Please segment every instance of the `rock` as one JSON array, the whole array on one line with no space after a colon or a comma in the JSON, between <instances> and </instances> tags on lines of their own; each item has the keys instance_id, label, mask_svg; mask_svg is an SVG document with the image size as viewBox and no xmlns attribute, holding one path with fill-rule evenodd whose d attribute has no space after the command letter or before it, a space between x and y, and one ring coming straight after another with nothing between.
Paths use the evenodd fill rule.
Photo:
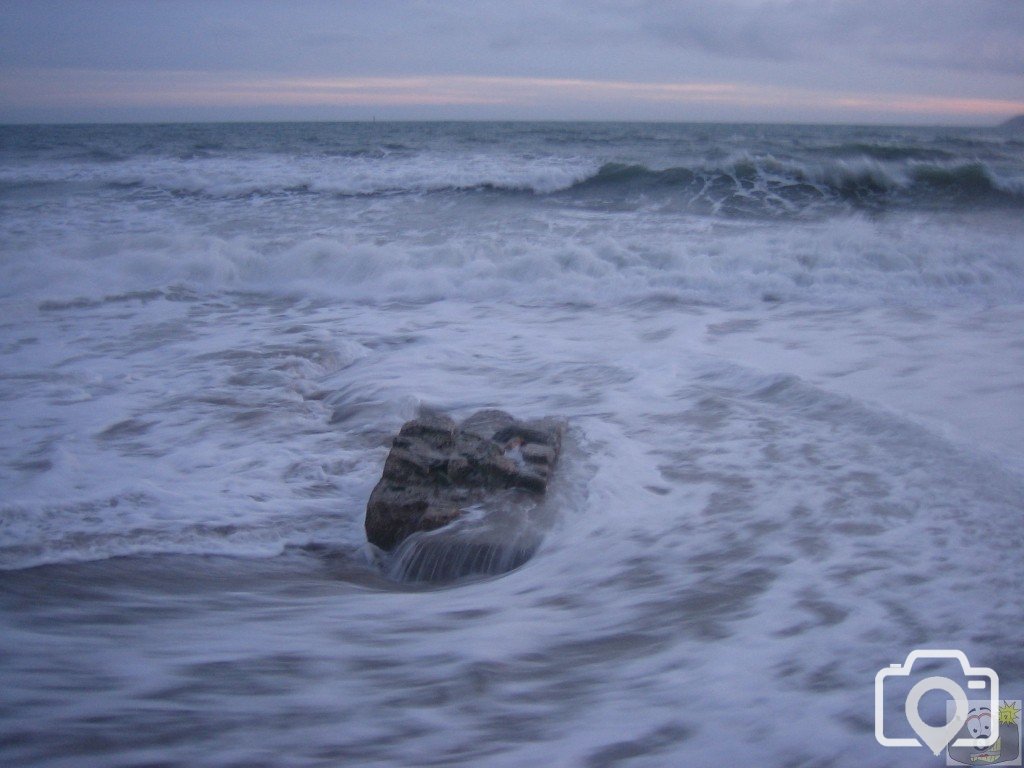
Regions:
<instances>
[{"instance_id":1,"label":"rock","mask_svg":"<svg viewBox=\"0 0 1024 768\"><path fill-rule=\"evenodd\" d=\"M476 532L460 541L449 536L444 541L448 564L434 562L422 546L406 558L407 563L417 563L415 578L461 575L450 571L491 572L503 566L515 567L529 557L537 543L537 536L525 535L520 510L535 506L546 490L560 452L564 423L553 418L521 422L499 410L484 410L473 414L460 424L438 413L424 413L403 425L394 440L381 477L367 504L365 527L368 541L385 552L394 552L407 538L466 521L463 530Z\"/></svg>"}]
</instances>

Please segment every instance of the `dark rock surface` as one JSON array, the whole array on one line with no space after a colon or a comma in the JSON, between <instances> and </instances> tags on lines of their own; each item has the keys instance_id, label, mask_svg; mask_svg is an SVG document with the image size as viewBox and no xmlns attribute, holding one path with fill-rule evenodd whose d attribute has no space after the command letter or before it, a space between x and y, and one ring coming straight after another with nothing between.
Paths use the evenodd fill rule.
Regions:
<instances>
[{"instance_id":1,"label":"dark rock surface","mask_svg":"<svg viewBox=\"0 0 1024 768\"><path fill-rule=\"evenodd\" d=\"M450 536L446 543L450 560L461 562L457 567L429 561L431 556L420 549L409 557L420 564L414 577L442 573L447 577L459 574L450 571L489 572L520 564L537 544L524 545L521 527L513 524L517 509L536 504L546 489L561 449L564 423L553 418L521 422L501 410L478 411L460 424L446 416L428 412L404 424L394 441L381 478L368 500L365 523L368 541L385 551L394 551L411 535L439 529L457 521L488 519L489 536L485 542L478 536L465 539L454 552ZM512 547L524 552L502 552Z\"/></svg>"}]
</instances>

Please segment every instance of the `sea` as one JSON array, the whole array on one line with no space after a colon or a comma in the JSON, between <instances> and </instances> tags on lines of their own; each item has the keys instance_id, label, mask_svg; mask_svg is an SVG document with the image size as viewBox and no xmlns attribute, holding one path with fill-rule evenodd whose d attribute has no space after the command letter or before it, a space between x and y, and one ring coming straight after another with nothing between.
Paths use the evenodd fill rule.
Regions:
<instances>
[{"instance_id":1,"label":"sea","mask_svg":"<svg viewBox=\"0 0 1024 768\"><path fill-rule=\"evenodd\" d=\"M0 765L60 767L545 766L935 766L930 749L882 747L875 734L907 731L901 694L876 690L876 676L916 650L959 649L973 666L998 672L1002 700L1024 696L1024 137L997 129L617 123L335 123L0 126ZM522 418L562 417L569 429L546 503L553 514L534 557L511 572L438 583L404 582L381 569L364 536L364 511L397 428L425 408L461 416L496 407ZM942 726L941 695L925 696L921 717ZM903 678L943 666L927 659Z\"/></svg>"}]
</instances>

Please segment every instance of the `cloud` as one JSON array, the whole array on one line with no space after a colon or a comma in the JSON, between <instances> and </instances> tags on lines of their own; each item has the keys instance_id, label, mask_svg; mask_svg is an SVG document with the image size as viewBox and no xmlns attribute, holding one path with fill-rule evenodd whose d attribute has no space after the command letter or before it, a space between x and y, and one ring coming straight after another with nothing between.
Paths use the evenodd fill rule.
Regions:
<instances>
[{"instance_id":1,"label":"cloud","mask_svg":"<svg viewBox=\"0 0 1024 768\"><path fill-rule=\"evenodd\" d=\"M333 73L374 70L390 74L453 73L472 75L536 73L539 67L551 76L596 76L609 61L615 68L689 66L693 61L678 55L703 54L725 60L846 64L852 69L886 63L910 67L1016 74L1024 73L1024 2L1017 0L642 0L580 4L561 0L527 0L511 3L488 0L448 0L442 3L407 0L284 3L249 0L151 2L42 0L15 2L0 0L0 66L95 68L187 68ZM663 55L658 46L668 47L676 57Z\"/></svg>"},{"instance_id":2,"label":"cloud","mask_svg":"<svg viewBox=\"0 0 1024 768\"><path fill-rule=\"evenodd\" d=\"M1024 74L1024 3L1011 0L807 0L724 1L712 4L695 0L651 0L642 6L644 32L663 42L684 49L695 48L715 56L787 62L795 61L845 63L852 67L882 63L929 69L937 68L1011 74Z\"/></svg>"},{"instance_id":3,"label":"cloud","mask_svg":"<svg viewBox=\"0 0 1024 768\"><path fill-rule=\"evenodd\" d=\"M892 114L938 115L945 104L949 115L1006 115L1007 105L1024 102L1024 0L593 0L585 5L567 0L445 0L364 0L287 2L268 0L137 2L110 0L0 0L0 116L45 101L51 111L41 117L61 116L61 102L84 115L88 105L156 103L162 93L168 106L205 99L212 105L217 94L258 108L262 97L297 107L287 114L301 119L303 104L342 105L354 104L495 105L495 111L416 111L416 117L477 117L796 120L889 119ZM327 90L246 88L241 83L306 82L334 82ZM712 95L672 89L707 83L729 85L735 90ZM356 91L338 84L377 77L380 87ZM399 89L381 85L426 77L429 86ZM735 109L672 109L697 105L733 105ZM188 82L169 85L180 72L192 73ZM610 83L630 83L628 93ZM119 83L120 95L103 83Z\"/></svg>"},{"instance_id":4,"label":"cloud","mask_svg":"<svg viewBox=\"0 0 1024 768\"><path fill-rule=\"evenodd\" d=\"M183 108L212 107L394 107L413 106L504 105L516 109L593 105L624 109L656 104L683 108L709 104L749 110L761 107L830 110L838 114L869 110L881 114L1009 116L1024 111L1024 101L828 92L780 86L767 87L733 82L653 82L567 78L430 75L398 77L365 76L345 77L259 77L244 73L222 73L195 71L164 71L40 70L29 80L0 75L0 83L12 106L22 109L68 106L131 107L175 106Z\"/></svg>"}]
</instances>

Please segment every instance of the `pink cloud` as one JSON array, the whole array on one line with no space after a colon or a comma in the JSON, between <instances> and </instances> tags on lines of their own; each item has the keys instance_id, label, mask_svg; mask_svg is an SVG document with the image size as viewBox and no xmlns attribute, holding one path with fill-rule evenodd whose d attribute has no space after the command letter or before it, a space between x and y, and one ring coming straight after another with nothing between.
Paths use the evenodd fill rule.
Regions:
<instances>
[{"instance_id":1,"label":"pink cloud","mask_svg":"<svg viewBox=\"0 0 1024 768\"><path fill-rule=\"evenodd\" d=\"M354 106L506 105L510 108L541 105L570 107L575 104L641 105L645 103L673 104L716 103L738 108L783 107L833 110L852 120L861 112L898 114L1004 116L1024 112L1024 101L895 94L842 94L781 87L764 87L732 82L643 82L566 78L464 76L336 77L259 77L173 70L125 72L90 70L38 70L28 73L0 75L6 102L21 107L98 107L167 106L171 107Z\"/></svg>"}]
</instances>

